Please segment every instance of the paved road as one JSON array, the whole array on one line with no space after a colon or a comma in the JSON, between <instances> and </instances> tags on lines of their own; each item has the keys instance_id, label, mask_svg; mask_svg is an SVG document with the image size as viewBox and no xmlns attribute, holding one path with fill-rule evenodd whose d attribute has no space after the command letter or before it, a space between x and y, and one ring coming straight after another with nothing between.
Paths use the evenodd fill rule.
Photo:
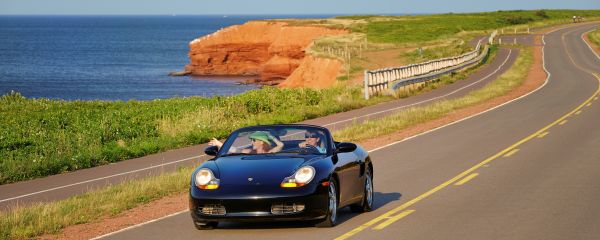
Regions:
<instances>
[{"instance_id":1,"label":"paved road","mask_svg":"<svg viewBox=\"0 0 600 240\"><path fill-rule=\"evenodd\" d=\"M181 166L195 165L208 158L202 154L206 144L194 146L129 160L108 165L26 181L0 186L0 210L10 208L16 205L22 206L36 202L41 202L59 200L94 189L121 182L130 179L135 179L170 171L174 170ZM327 127L332 130L340 129L354 122L360 123L365 120L379 118L407 107L431 103L442 99L462 97L472 90L480 88L510 67L518 54L518 50L510 49L501 49L492 63L482 68L467 79L459 81L455 83L424 94L404 99L388 102L351 111L336 114L303 122Z\"/></svg>"},{"instance_id":2,"label":"paved road","mask_svg":"<svg viewBox=\"0 0 600 240\"><path fill-rule=\"evenodd\" d=\"M371 152L375 167L376 210L359 216L342 209L342 223L335 228L325 229L315 228L297 223L243 224L223 224L223 228L210 231L196 231L187 212L105 237L105 239L244 239L479 239L597 239L600 234L600 131L599 80L590 73L600 73L600 59L594 55L580 37L583 32L596 28L598 24L583 24L546 34L544 51L546 66L551 75L546 85L530 95L485 113L420 136Z\"/></svg>"}]
</instances>

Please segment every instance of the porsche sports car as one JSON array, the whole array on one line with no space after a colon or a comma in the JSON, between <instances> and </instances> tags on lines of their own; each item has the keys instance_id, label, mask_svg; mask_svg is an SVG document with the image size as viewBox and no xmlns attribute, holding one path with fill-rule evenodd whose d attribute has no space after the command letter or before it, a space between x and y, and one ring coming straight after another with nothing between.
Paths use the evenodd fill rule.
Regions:
<instances>
[{"instance_id":1,"label":"porsche sports car","mask_svg":"<svg viewBox=\"0 0 600 240\"><path fill-rule=\"evenodd\" d=\"M233 132L220 147L212 146L205 149L205 153L215 157L206 161L193 171L191 178L189 204L191 214L195 227L200 230L216 228L219 222L272 221L290 221L303 220L312 221L318 227L331 227L336 225L338 209L348 206L355 212L363 212L372 211L374 198L373 183L373 165L366 151L356 144L344 142L335 142L327 129L319 126L294 124L292 125L266 125L241 128Z\"/></svg>"}]
</instances>

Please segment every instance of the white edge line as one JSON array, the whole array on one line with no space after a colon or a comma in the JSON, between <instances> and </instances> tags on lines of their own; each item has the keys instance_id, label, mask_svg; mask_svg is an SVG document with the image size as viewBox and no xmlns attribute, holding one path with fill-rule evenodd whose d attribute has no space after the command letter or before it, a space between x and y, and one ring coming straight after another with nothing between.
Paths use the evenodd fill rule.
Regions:
<instances>
[{"instance_id":1,"label":"white edge line","mask_svg":"<svg viewBox=\"0 0 600 240\"><path fill-rule=\"evenodd\" d=\"M600 59L600 57L593 49L589 44L589 43L582 37L586 34L590 32L594 31L598 29L598 26L596 26L596 27L592 29L581 34L581 36L580 36L583 41L588 47L595 56L599 59Z\"/></svg>"},{"instance_id":2,"label":"white edge line","mask_svg":"<svg viewBox=\"0 0 600 240\"><path fill-rule=\"evenodd\" d=\"M42 193L60 189L78 185L109 178L142 171L150 169L164 166L172 164L190 160L195 158L199 158L207 155L203 154L203 155L195 156L182 159L175 161L147 167L140 169L129 171L98 178L88 180L70 184L52 188L39 191L10 198L0 200L0 202L3 202L21 198Z\"/></svg>"},{"instance_id":3,"label":"white edge line","mask_svg":"<svg viewBox=\"0 0 600 240\"><path fill-rule=\"evenodd\" d=\"M484 77L472 83L462 87L447 94L411 104L397 107L376 112L360 116L338 121L331 123L323 125L323 127L333 125L344 122L350 121L367 117L378 114L405 108L413 106L443 98L456 93L472 86L473 85L478 83L488 78L498 72L506 63L510 57L513 49L509 49L509 53L506 58L500 66L495 70L491 73Z\"/></svg>"},{"instance_id":4,"label":"white edge line","mask_svg":"<svg viewBox=\"0 0 600 240\"><path fill-rule=\"evenodd\" d=\"M0 203L34 195L42 193L87 183L105 179L123 175L137 172L172 164L180 162L189 160L195 158L199 158L207 155L201 155L199 156L195 156L171 162L139 169L98 178L88 180L66 185L35 192L13 197L0 200ZM494 74L502 68L511 56L512 50L509 50L509 53L503 63L493 72L481 79L447 94L419 102L407 105L385 110L376 112L335 122L323 125L323 127L336 124L343 122L354 120L378 114L382 113L396 110L409 107L442 98L446 97L471 86L480 82L486 79Z\"/></svg>"},{"instance_id":5,"label":"white edge line","mask_svg":"<svg viewBox=\"0 0 600 240\"><path fill-rule=\"evenodd\" d=\"M547 74L544 84L539 87L533 91L507 102L487 110L479 113L453 122L424 132L404 139L399 141L394 142L378 148L368 151L369 153L403 142L417 137L440 129L466 120L483 114L501 107L526 97L529 95L534 93L546 86L548 82L551 75L547 70L545 64L544 51L544 47L543 45L542 50L543 69ZM135 228L154 222L177 215L188 211L190 210L186 210L178 212L159 218L155 219L142 223L131 226L120 230L97 237L90 239L91 240L95 240L112 235ZM546 35L542 35L542 40L545 46L544 36Z\"/></svg>"},{"instance_id":6,"label":"white edge line","mask_svg":"<svg viewBox=\"0 0 600 240\"><path fill-rule=\"evenodd\" d=\"M110 236L116 234L136 228L141 226L144 225L159 221L177 215L190 211L187 209L185 210L174 213L158 218L154 219L138 224L130 226L126 228L120 229L120 230L109 233L99 236L89 239L91 240L95 240Z\"/></svg>"}]
</instances>

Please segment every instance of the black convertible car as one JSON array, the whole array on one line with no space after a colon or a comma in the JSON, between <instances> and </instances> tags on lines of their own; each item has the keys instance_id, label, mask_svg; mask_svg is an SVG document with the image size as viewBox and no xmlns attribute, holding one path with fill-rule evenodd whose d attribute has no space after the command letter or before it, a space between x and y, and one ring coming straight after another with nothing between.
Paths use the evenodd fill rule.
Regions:
<instances>
[{"instance_id":1,"label":"black convertible car","mask_svg":"<svg viewBox=\"0 0 600 240\"><path fill-rule=\"evenodd\" d=\"M337 223L337 210L348 205L355 212L366 212L371 210L373 205L373 166L368 154L363 148L352 143L342 142L335 142L327 129L317 126L316 125L267 125L241 128L233 132L224 143L217 142L216 146L207 147L205 153L216 157L203 163L193 172L191 179L189 208L196 229L211 229L216 227L220 221L284 221L307 220L314 221L317 227L332 227Z\"/></svg>"}]
</instances>

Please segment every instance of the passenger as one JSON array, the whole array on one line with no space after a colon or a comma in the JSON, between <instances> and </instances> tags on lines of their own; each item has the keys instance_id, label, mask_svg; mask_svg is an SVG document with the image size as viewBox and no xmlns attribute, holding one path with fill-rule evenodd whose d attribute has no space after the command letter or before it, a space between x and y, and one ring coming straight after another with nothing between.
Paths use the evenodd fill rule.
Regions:
<instances>
[{"instance_id":1,"label":"passenger","mask_svg":"<svg viewBox=\"0 0 600 240\"><path fill-rule=\"evenodd\" d=\"M235 153L239 152L244 153L254 154L273 153L281 151L284 145L281 141L267 132L261 131L257 131L251 134L250 134L249 138L252 142L252 148L246 148L240 149L232 146L229 150L230 153ZM223 143L218 140L214 138L208 144L212 146L217 146L218 148L222 147ZM273 147L271 143L272 142L276 145Z\"/></svg>"},{"instance_id":2,"label":"passenger","mask_svg":"<svg viewBox=\"0 0 600 240\"><path fill-rule=\"evenodd\" d=\"M321 136L318 132L314 131L306 131L305 134L305 141L299 143L299 147L304 148L308 147L306 146L311 146L316 148L320 153L326 153L326 149L325 148L321 146L321 140L320 136Z\"/></svg>"}]
</instances>

